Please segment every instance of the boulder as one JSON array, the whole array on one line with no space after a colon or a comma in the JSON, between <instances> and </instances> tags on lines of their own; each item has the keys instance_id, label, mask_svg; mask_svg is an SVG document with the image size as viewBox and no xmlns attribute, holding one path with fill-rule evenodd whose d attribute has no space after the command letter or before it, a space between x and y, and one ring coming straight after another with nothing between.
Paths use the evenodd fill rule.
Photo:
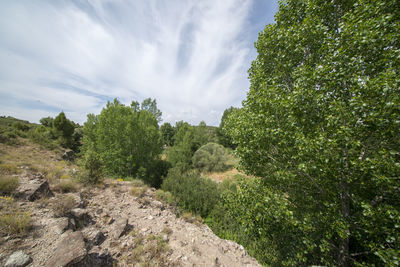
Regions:
<instances>
[{"instance_id":1,"label":"boulder","mask_svg":"<svg viewBox=\"0 0 400 267\"><path fill-rule=\"evenodd\" d=\"M89 251L88 255L82 265L83 266L104 267L109 267L116 266L113 264L114 260L111 255L108 251L103 251L98 247L94 247Z\"/></svg>"},{"instance_id":2,"label":"boulder","mask_svg":"<svg viewBox=\"0 0 400 267\"><path fill-rule=\"evenodd\" d=\"M29 256L22 251L16 251L18 252L14 252L8 259L5 265L3 266L8 267L23 267L28 265L32 260Z\"/></svg>"},{"instance_id":3,"label":"boulder","mask_svg":"<svg viewBox=\"0 0 400 267\"><path fill-rule=\"evenodd\" d=\"M115 221L111 231L111 236L116 239L120 238L123 234L125 234L129 227L128 224L128 219L126 218L120 218Z\"/></svg>"},{"instance_id":4,"label":"boulder","mask_svg":"<svg viewBox=\"0 0 400 267\"><path fill-rule=\"evenodd\" d=\"M53 228L56 233L61 234L68 230L68 229L72 229L72 227L69 222L69 219L65 217L64 217L56 220L53 224Z\"/></svg>"},{"instance_id":5,"label":"boulder","mask_svg":"<svg viewBox=\"0 0 400 267\"><path fill-rule=\"evenodd\" d=\"M78 228L80 228L84 226L88 226L92 221L90 216L87 211L87 210L79 208L76 208L71 210L71 214L75 221Z\"/></svg>"},{"instance_id":6,"label":"boulder","mask_svg":"<svg viewBox=\"0 0 400 267\"><path fill-rule=\"evenodd\" d=\"M46 180L38 179L33 179L26 183L21 184L17 189L17 196L26 200L33 201L42 197L48 196L54 196L54 195L50 189L49 186L48 182Z\"/></svg>"},{"instance_id":7,"label":"boulder","mask_svg":"<svg viewBox=\"0 0 400 267\"><path fill-rule=\"evenodd\" d=\"M45 266L55 266L59 267L64 266L82 266L82 261L83 263L87 255L87 251L85 247L84 237L80 231L73 232L71 231L67 231L62 235L60 240L55 251L46 263Z\"/></svg>"}]
</instances>

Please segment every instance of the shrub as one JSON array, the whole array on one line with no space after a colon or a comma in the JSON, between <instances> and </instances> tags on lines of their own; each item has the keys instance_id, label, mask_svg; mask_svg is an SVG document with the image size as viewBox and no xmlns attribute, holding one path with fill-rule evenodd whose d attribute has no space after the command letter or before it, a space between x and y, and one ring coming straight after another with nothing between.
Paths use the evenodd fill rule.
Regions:
<instances>
[{"instance_id":1,"label":"shrub","mask_svg":"<svg viewBox=\"0 0 400 267\"><path fill-rule=\"evenodd\" d=\"M54 216L57 217L63 217L69 214L70 211L76 206L76 202L73 196L64 196L60 199L55 199L57 200L53 201L53 206Z\"/></svg>"},{"instance_id":2,"label":"shrub","mask_svg":"<svg viewBox=\"0 0 400 267\"><path fill-rule=\"evenodd\" d=\"M131 181L131 185L135 187L141 187L145 186L144 182L142 180L138 179L132 179Z\"/></svg>"},{"instance_id":3,"label":"shrub","mask_svg":"<svg viewBox=\"0 0 400 267\"><path fill-rule=\"evenodd\" d=\"M132 186L130 190L130 194L132 195L140 198L145 196L145 194L148 188L147 186L139 187Z\"/></svg>"},{"instance_id":4,"label":"shrub","mask_svg":"<svg viewBox=\"0 0 400 267\"><path fill-rule=\"evenodd\" d=\"M20 122L14 122L12 126L14 127L12 128L14 128L21 131L27 131L31 128L26 124L24 124Z\"/></svg>"},{"instance_id":5,"label":"shrub","mask_svg":"<svg viewBox=\"0 0 400 267\"><path fill-rule=\"evenodd\" d=\"M9 195L13 193L18 186L18 179L15 177L8 177L0 176L0 195L6 194Z\"/></svg>"},{"instance_id":6,"label":"shrub","mask_svg":"<svg viewBox=\"0 0 400 267\"><path fill-rule=\"evenodd\" d=\"M99 182L102 180L103 172L103 164L99 154L94 151L95 150L89 149L88 149L84 155L82 160L81 163L86 171L81 177L81 181L87 183L94 184Z\"/></svg>"},{"instance_id":7,"label":"shrub","mask_svg":"<svg viewBox=\"0 0 400 267\"><path fill-rule=\"evenodd\" d=\"M174 168L170 170L170 171L167 177L164 181L161 187L164 191L169 191L174 197L180 207L184 209L200 215L205 219L220 199L220 191L218 184L207 178L201 178L198 172L193 171L184 173L182 173Z\"/></svg>"},{"instance_id":8,"label":"shrub","mask_svg":"<svg viewBox=\"0 0 400 267\"><path fill-rule=\"evenodd\" d=\"M217 171L224 171L229 169L233 167L230 162L230 157L229 153L226 148L221 145L214 143L208 143L197 150L194 154L192 158L193 166L197 168L202 171L210 172Z\"/></svg>"},{"instance_id":9,"label":"shrub","mask_svg":"<svg viewBox=\"0 0 400 267\"><path fill-rule=\"evenodd\" d=\"M55 186L54 184L53 190L64 193L73 192L77 191L79 187L75 180L67 179L61 179Z\"/></svg>"},{"instance_id":10,"label":"shrub","mask_svg":"<svg viewBox=\"0 0 400 267\"><path fill-rule=\"evenodd\" d=\"M170 192L161 190L162 189L158 189L155 194L155 198L158 200L169 204L172 205L174 204L174 200L172 194Z\"/></svg>"},{"instance_id":11,"label":"shrub","mask_svg":"<svg viewBox=\"0 0 400 267\"><path fill-rule=\"evenodd\" d=\"M32 141L45 147L49 149L54 149L58 146L53 141L54 136L52 131L41 124L40 126L31 129L28 133L28 138Z\"/></svg>"}]
</instances>

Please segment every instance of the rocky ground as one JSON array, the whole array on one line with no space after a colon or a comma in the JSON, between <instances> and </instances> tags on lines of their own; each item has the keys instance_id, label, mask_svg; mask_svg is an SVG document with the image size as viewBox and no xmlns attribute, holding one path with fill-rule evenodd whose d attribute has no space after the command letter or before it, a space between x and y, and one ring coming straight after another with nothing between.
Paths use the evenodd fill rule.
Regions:
<instances>
[{"instance_id":1,"label":"rocky ground","mask_svg":"<svg viewBox=\"0 0 400 267\"><path fill-rule=\"evenodd\" d=\"M169 266L260 266L241 246L231 241L220 239L205 225L196 221L192 222L176 216L172 207L155 199L155 189L147 189L139 196L131 195L132 186L130 182L106 180L103 186L91 187L83 187L72 193L56 193L48 184L43 174L20 173L19 197L16 203L21 211L29 211L34 226L27 234L18 237L2 236L0 240L0 265L7 266Z\"/></svg>"}]
</instances>

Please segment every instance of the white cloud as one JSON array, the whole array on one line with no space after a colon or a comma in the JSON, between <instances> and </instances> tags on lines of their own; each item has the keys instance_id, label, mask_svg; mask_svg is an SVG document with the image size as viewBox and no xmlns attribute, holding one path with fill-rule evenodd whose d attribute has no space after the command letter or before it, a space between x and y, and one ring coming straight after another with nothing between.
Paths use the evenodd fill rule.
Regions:
<instances>
[{"instance_id":1,"label":"white cloud","mask_svg":"<svg viewBox=\"0 0 400 267\"><path fill-rule=\"evenodd\" d=\"M247 72L250 61L249 54L253 42L250 38L248 17L252 7L253 1L230 0L218 1L211 0L197 1L131 1L89 0L86 4L69 2L47 1L10 1L3 2L0 11L0 58L0 93L24 103L35 102L44 103L43 109L25 107L19 111L14 102L0 108L0 112L36 121L45 116L46 106L66 111L77 122L85 122L87 113L100 111L106 100L116 97L128 105L133 100L140 101L147 97L156 98L165 120L171 122L183 120L196 124L203 120L212 125L218 125L222 111L232 105L237 105L244 97L248 87Z\"/></svg>"}]
</instances>

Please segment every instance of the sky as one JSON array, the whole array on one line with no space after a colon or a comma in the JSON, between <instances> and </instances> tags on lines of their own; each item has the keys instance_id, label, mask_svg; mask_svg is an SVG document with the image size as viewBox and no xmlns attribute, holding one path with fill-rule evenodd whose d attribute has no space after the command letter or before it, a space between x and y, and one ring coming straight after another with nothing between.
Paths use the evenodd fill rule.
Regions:
<instances>
[{"instance_id":1,"label":"sky","mask_svg":"<svg viewBox=\"0 0 400 267\"><path fill-rule=\"evenodd\" d=\"M247 70L257 55L254 45L259 32L263 30L266 24L273 23L278 4L275 0L86 0L1 0L0 5L0 115L37 122L43 117L54 117L63 110L70 120L83 124L88 113L99 114L108 101L117 98L127 106L134 100L139 102L148 97L156 99L158 107L163 112L162 121L173 123L183 120L197 126L201 120L208 125L219 125L223 111L231 106L239 107L246 96L249 86Z\"/></svg>"}]
</instances>

